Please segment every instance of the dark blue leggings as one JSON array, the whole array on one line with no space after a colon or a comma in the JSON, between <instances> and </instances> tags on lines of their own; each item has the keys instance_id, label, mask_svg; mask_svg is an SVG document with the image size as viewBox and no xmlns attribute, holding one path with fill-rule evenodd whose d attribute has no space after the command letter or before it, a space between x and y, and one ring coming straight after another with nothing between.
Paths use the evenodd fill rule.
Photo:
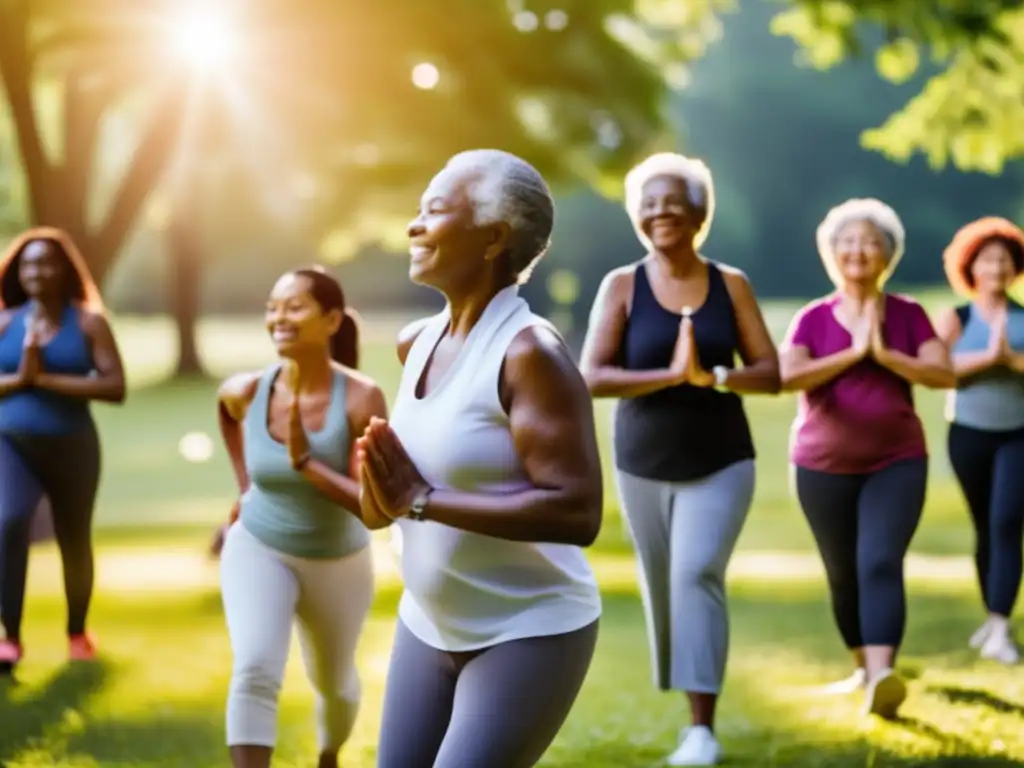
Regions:
<instances>
[{"instance_id":1,"label":"dark blue leggings","mask_svg":"<svg viewBox=\"0 0 1024 768\"><path fill-rule=\"evenodd\" d=\"M55 536L62 558L64 582L68 605L68 635L83 633L93 588L94 570L91 532L93 511L100 472L100 453L98 437L93 427L79 432L62 435L0 435L0 620L9 639L18 640L20 634L25 592L30 538L33 516L44 494L50 499Z\"/></svg>"},{"instance_id":2,"label":"dark blue leggings","mask_svg":"<svg viewBox=\"0 0 1024 768\"><path fill-rule=\"evenodd\" d=\"M978 577L985 605L990 612L1009 617L1016 603L1022 580L1022 548L1024 544L1024 429L1004 432L992 432L952 424L948 436L948 451L951 464L965 496L976 532L976 548L975 557Z\"/></svg>"},{"instance_id":3,"label":"dark blue leggings","mask_svg":"<svg viewBox=\"0 0 1024 768\"><path fill-rule=\"evenodd\" d=\"M869 474L837 474L796 467L796 484L799 500L821 553L827 576L835 619L846 646L854 650L866 645L901 646L906 625L906 601L904 579L904 560L922 515L927 481L927 458L901 460Z\"/></svg>"}]
</instances>

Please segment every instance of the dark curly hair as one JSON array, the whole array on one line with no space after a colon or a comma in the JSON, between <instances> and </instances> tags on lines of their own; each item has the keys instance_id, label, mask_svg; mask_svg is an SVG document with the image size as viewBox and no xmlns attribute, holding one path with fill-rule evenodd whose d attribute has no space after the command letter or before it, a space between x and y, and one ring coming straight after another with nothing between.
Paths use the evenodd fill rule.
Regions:
<instances>
[{"instance_id":1,"label":"dark curly hair","mask_svg":"<svg viewBox=\"0 0 1024 768\"><path fill-rule=\"evenodd\" d=\"M66 284L67 298L85 308L97 312L104 312L105 308L97 285L83 257L69 235L61 229L50 227L34 227L22 233L11 242L0 258L0 309L9 309L24 305L30 299L21 283L19 272L21 256L28 245L35 242L45 242L53 246L65 261L68 267Z\"/></svg>"},{"instance_id":2,"label":"dark curly hair","mask_svg":"<svg viewBox=\"0 0 1024 768\"><path fill-rule=\"evenodd\" d=\"M1000 242L1006 247L1011 256L1018 276L1024 271L1024 231L1015 224L1001 217L985 217L969 223L960 228L944 251L943 260L947 278L954 291L965 296L972 296L976 290L971 270L975 259L982 248L992 242Z\"/></svg>"}]
</instances>

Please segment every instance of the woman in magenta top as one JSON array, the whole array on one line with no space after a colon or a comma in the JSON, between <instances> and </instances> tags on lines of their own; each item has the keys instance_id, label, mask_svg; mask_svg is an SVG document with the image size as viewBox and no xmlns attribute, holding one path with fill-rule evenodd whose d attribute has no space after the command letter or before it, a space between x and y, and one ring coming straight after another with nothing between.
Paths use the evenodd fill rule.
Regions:
<instances>
[{"instance_id":1,"label":"woman in magenta top","mask_svg":"<svg viewBox=\"0 0 1024 768\"><path fill-rule=\"evenodd\" d=\"M818 251L837 291L804 307L793 321L780 359L783 389L800 392L799 411L793 429L791 451L797 494L825 564L836 623L858 666L848 688L866 687L865 711L892 718L907 694L904 683L893 670L895 655L902 642L907 617L902 565L923 510L927 475L927 453L923 428L913 406L912 389L914 383L938 389L955 385L947 350L937 336L923 308L911 298L884 293L883 288L904 251L905 231L895 211L876 199L852 199L831 210L817 230Z\"/></svg>"}]
</instances>

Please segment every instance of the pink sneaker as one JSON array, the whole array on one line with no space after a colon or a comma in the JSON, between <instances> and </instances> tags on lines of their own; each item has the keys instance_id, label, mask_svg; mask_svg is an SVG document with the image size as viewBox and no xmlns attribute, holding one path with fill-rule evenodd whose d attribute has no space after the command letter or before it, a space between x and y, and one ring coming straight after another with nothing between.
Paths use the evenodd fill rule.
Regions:
<instances>
[{"instance_id":1,"label":"pink sneaker","mask_svg":"<svg viewBox=\"0 0 1024 768\"><path fill-rule=\"evenodd\" d=\"M93 639L87 634L69 636L69 657L71 661L94 661L97 657L97 649Z\"/></svg>"},{"instance_id":2,"label":"pink sneaker","mask_svg":"<svg viewBox=\"0 0 1024 768\"><path fill-rule=\"evenodd\" d=\"M12 667L20 661L23 655L23 649L21 644L7 639L0 640L0 666Z\"/></svg>"}]
</instances>

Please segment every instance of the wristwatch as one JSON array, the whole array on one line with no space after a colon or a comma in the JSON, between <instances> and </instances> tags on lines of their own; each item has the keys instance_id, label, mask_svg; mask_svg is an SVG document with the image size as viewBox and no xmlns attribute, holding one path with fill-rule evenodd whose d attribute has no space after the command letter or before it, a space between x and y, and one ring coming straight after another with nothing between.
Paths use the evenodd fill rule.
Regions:
<instances>
[{"instance_id":1,"label":"wristwatch","mask_svg":"<svg viewBox=\"0 0 1024 768\"><path fill-rule=\"evenodd\" d=\"M714 367L712 370L714 377L714 385L717 390L722 391L728 391L726 386L730 371L726 366L719 365Z\"/></svg>"},{"instance_id":2,"label":"wristwatch","mask_svg":"<svg viewBox=\"0 0 1024 768\"><path fill-rule=\"evenodd\" d=\"M409 517L413 520L420 521L425 520L426 508L432 489L428 489L418 494L414 499L410 507Z\"/></svg>"}]
</instances>

